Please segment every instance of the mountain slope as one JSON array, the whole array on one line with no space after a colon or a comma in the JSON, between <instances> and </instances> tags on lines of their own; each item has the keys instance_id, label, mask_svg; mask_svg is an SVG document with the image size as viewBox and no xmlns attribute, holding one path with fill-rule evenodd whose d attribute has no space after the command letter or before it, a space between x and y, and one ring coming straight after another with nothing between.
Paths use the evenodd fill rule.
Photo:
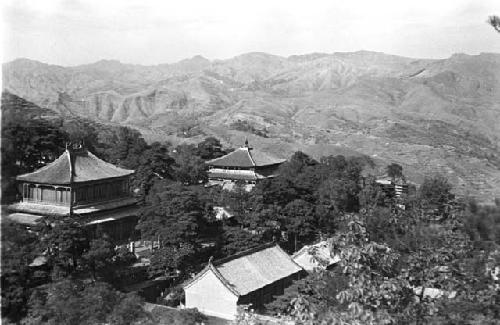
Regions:
<instances>
[{"instance_id":1,"label":"mountain slope","mask_svg":"<svg viewBox=\"0 0 500 325\"><path fill-rule=\"evenodd\" d=\"M103 60L92 64L73 67L62 67L21 59L3 65L3 89L63 115L80 115L104 122L128 125L139 129L150 140L196 141L207 135L214 135L233 145L240 145L246 136L256 146L285 157L295 150L302 150L315 155L343 153L360 153L367 154L380 161L379 167L388 162L400 162L414 181L419 182L425 174L440 172L449 177L458 188L458 193L476 196L479 200L491 202L494 197L500 197L500 54L456 55L444 60L419 60L372 52L362 51L351 53L316 53L285 58L264 53L247 53L228 60L210 61L200 56L170 64L143 66Z\"/></svg>"}]
</instances>

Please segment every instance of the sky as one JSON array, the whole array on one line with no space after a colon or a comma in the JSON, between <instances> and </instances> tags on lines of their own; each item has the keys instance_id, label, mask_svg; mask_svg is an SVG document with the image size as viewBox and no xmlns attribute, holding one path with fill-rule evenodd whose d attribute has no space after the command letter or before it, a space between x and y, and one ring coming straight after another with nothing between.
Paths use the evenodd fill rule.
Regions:
<instances>
[{"instance_id":1,"label":"sky","mask_svg":"<svg viewBox=\"0 0 500 325\"><path fill-rule=\"evenodd\" d=\"M454 53L477 54L483 52L500 52L500 34L485 22L490 14L500 15L500 0L332 0L308 0L304 1L282 0L175 0L3 0L1 5L1 60L5 62L22 57L53 64L68 66L90 63L103 59L112 59L127 63L150 65L175 62L198 55L211 59L225 59L249 52L264 52L285 56L318 52L328 53L367 50L418 58L445 58Z\"/></svg>"}]
</instances>

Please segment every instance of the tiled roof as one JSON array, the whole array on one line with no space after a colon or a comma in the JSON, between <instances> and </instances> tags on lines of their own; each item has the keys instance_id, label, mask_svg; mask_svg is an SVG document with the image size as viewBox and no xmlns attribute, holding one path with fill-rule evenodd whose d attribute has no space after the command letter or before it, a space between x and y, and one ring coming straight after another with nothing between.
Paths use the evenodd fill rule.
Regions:
<instances>
[{"instance_id":1,"label":"tiled roof","mask_svg":"<svg viewBox=\"0 0 500 325\"><path fill-rule=\"evenodd\" d=\"M67 185L71 183L75 183L99 180L126 176L134 173L134 171L117 167L98 158L91 153L85 150L79 152L67 150L53 162L31 173L24 174L17 176L17 180L45 184ZM73 179L70 178L73 173Z\"/></svg>"},{"instance_id":2,"label":"tiled roof","mask_svg":"<svg viewBox=\"0 0 500 325\"><path fill-rule=\"evenodd\" d=\"M310 271L317 267L327 267L332 265L340 261L340 259L338 255L331 256L332 246L329 241L324 240L313 245L307 245L292 255L293 260L302 267L307 270Z\"/></svg>"},{"instance_id":3,"label":"tiled roof","mask_svg":"<svg viewBox=\"0 0 500 325\"><path fill-rule=\"evenodd\" d=\"M228 167L242 167L247 168L273 165L283 163L286 159L278 159L270 156L266 154L247 147L242 147L224 156L206 162L209 166Z\"/></svg>"},{"instance_id":4,"label":"tiled roof","mask_svg":"<svg viewBox=\"0 0 500 325\"><path fill-rule=\"evenodd\" d=\"M281 249L278 245L273 243L240 253L213 263L209 263L206 268L184 286L185 288L191 285L208 270L212 270L214 273L228 289L237 295L242 296L282 279L304 270L299 265L294 262L288 254Z\"/></svg>"}]
</instances>

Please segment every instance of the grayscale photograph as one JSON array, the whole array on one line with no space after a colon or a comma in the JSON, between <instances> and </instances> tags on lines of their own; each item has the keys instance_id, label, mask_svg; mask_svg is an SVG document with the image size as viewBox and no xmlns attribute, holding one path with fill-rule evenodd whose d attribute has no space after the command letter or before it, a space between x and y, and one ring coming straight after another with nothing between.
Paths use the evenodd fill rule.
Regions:
<instances>
[{"instance_id":1,"label":"grayscale photograph","mask_svg":"<svg viewBox=\"0 0 500 325\"><path fill-rule=\"evenodd\" d=\"M500 325L500 0L308 0L5 0L0 3L1 111L1 166L0 261L1 323L7 325L330 325Z\"/></svg>"}]
</instances>

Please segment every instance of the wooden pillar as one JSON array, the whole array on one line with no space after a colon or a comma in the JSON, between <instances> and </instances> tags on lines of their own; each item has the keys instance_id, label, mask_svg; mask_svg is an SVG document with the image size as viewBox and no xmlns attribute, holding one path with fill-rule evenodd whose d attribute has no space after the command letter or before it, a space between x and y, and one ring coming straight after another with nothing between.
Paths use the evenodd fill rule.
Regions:
<instances>
[{"instance_id":1,"label":"wooden pillar","mask_svg":"<svg viewBox=\"0 0 500 325\"><path fill-rule=\"evenodd\" d=\"M73 205L74 201L73 203L74 197L74 190L71 186L69 190L70 195L69 206L69 213L71 217L73 214Z\"/></svg>"},{"instance_id":2,"label":"wooden pillar","mask_svg":"<svg viewBox=\"0 0 500 325\"><path fill-rule=\"evenodd\" d=\"M29 194L27 194L27 184L25 183L23 183L22 192L22 199L24 202L26 198L27 201Z\"/></svg>"}]
</instances>

